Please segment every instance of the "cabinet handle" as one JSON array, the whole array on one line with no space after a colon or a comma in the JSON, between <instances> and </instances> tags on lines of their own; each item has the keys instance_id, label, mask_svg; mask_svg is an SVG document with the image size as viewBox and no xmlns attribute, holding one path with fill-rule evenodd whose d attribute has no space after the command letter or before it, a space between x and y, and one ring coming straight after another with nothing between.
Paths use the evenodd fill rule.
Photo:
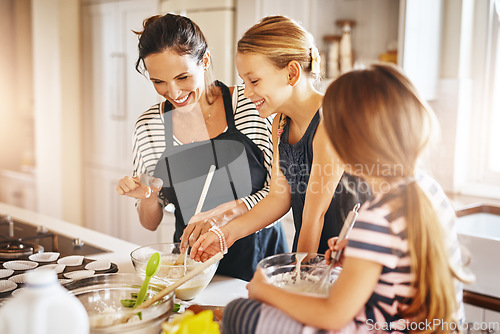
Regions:
<instances>
[{"instance_id":1,"label":"cabinet handle","mask_svg":"<svg viewBox=\"0 0 500 334\"><path fill-rule=\"evenodd\" d=\"M111 54L113 66L113 71L112 73L115 77L113 88L113 97L112 101L116 101L114 105L111 112L111 119L118 121L125 120L127 115L126 108L126 54L121 52L113 52Z\"/></svg>"}]
</instances>

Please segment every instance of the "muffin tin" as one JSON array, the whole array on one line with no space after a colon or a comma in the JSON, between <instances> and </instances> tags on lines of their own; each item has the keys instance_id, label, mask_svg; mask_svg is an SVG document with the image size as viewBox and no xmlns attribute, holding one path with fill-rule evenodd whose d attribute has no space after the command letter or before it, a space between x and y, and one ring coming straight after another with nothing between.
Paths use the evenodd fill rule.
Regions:
<instances>
[{"instance_id":1,"label":"muffin tin","mask_svg":"<svg viewBox=\"0 0 500 334\"><path fill-rule=\"evenodd\" d=\"M80 278L106 273L114 273L118 271L117 265L107 260L97 260L86 258L82 256L74 256L59 257L59 253L47 253L49 254L38 253L22 259L5 261L0 262L0 305L2 299L9 297L19 290L23 288L25 284L25 275L27 271L34 270L51 269L56 271L60 284L64 285Z\"/></svg>"}]
</instances>

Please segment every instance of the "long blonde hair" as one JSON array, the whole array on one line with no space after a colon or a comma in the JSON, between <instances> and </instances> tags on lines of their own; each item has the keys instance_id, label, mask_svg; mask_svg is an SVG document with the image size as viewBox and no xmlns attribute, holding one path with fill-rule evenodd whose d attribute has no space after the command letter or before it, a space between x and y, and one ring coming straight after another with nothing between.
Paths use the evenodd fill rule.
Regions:
<instances>
[{"instance_id":1,"label":"long blonde hair","mask_svg":"<svg viewBox=\"0 0 500 334\"><path fill-rule=\"evenodd\" d=\"M394 66L386 64L374 64L366 69L349 72L340 77L328 87L323 103L323 114L325 126L331 141L341 160L350 166L366 166L366 171L379 171L379 166L398 166L389 173L387 168L374 177L383 178L391 184L400 180L410 180L406 185L392 192L398 192L395 200L391 201L391 208L395 211L404 208L408 231L408 239L412 273L414 272L416 293L407 309L400 310L403 316L414 321L419 321L439 319L447 323L455 322L454 317L458 308L453 281L454 272L449 263L443 229L433 205L420 187L413 179L418 160L431 137L436 122L433 112L419 96L410 80ZM435 328L429 332L438 333L442 332L442 328Z\"/></svg>"},{"instance_id":2,"label":"long blonde hair","mask_svg":"<svg viewBox=\"0 0 500 334\"><path fill-rule=\"evenodd\" d=\"M305 30L300 23L288 17L278 15L276 16L268 16L247 30L237 44L237 52L242 53L252 53L264 56L278 69L283 69L292 61L297 61L306 75L314 80L319 80L321 75L319 68L320 59L318 53L312 34ZM283 129L289 119L287 117L283 117L278 128Z\"/></svg>"}]
</instances>

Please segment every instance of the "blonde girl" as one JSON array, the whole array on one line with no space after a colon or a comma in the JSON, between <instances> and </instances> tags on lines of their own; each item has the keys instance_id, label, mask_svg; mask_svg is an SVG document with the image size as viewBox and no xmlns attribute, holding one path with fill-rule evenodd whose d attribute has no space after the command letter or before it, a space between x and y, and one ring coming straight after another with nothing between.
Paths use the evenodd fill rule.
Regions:
<instances>
[{"instance_id":1,"label":"blonde girl","mask_svg":"<svg viewBox=\"0 0 500 334\"><path fill-rule=\"evenodd\" d=\"M326 131L345 170L361 177L371 186L374 198L363 205L345 250L342 271L326 297L308 296L287 292L268 283L263 272L258 270L248 286L250 300L240 299L228 304L224 316L224 333L286 333L317 332L321 329L330 333L341 332L444 333L457 332L460 328L462 316L462 295L461 284L456 278L455 270L461 266L461 258L454 226L455 214L439 184L426 174L417 169L418 161L433 132L434 114L419 97L410 81L392 65L374 65L366 69L349 72L333 82L326 92L323 104L323 114Z\"/></svg>"},{"instance_id":2,"label":"blonde girl","mask_svg":"<svg viewBox=\"0 0 500 334\"><path fill-rule=\"evenodd\" d=\"M270 193L247 213L222 226L220 233L205 233L194 246L191 255L198 260L205 260L226 246L230 247L235 241L271 224L292 209L295 227L295 234L292 247L293 251L308 252L325 252L328 248L328 239L337 235L347 214L357 202L363 202L367 194L362 192L356 178L343 174L343 170L335 163L334 152L320 123L320 109L323 97L313 86L319 74L319 55L312 36L299 24L290 18L282 16L269 16L250 28L238 42L236 61L237 70L245 85L245 96L254 103L261 117L265 118L274 115L273 130L274 151Z\"/></svg>"}]
</instances>

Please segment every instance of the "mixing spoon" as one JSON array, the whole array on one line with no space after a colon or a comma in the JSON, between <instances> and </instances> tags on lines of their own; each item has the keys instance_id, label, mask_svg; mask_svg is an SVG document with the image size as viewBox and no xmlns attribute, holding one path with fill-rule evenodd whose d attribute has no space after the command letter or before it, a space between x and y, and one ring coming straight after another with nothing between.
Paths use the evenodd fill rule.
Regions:
<instances>
[{"instance_id":1,"label":"mixing spoon","mask_svg":"<svg viewBox=\"0 0 500 334\"><path fill-rule=\"evenodd\" d=\"M140 290L138 294L136 302L134 307L138 307L145 299L150 280L152 276L156 275L160 267L160 262L161 258L159 253L155 251L151 256L148 261L146 268L146 276L144 280Z\"/></svg>"}]
</instances>

